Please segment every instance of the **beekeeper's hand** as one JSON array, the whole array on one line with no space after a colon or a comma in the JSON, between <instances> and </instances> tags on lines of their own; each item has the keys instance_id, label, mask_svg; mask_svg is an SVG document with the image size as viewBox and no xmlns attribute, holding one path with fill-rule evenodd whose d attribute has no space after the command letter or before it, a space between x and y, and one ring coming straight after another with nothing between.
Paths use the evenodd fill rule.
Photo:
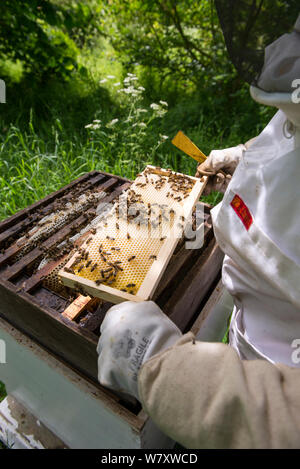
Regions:
<instances>
[{"instance_id":1,"label":"beekeeper's hand","mask_svg":"<svg viewBox=\"0 0 300 469\"><path fill-rule=\"evenodd\" d=\"M198 166L197 170L196 177L210 176L205 188L204 195L206 195L213 191L225 192L226 189L231 179L233 173L241 158L243 152L247 147L241 143L240 145L222 150L213 150L205 161Z\"/></svg>"},{"instance_id":2,"label":"beekeeper's hand","mask_svg":"<svg viewBox=\"0 0 300 469\"><path fill-rule=\"evenodd\" d=\"M201 174L206 175L217 174L219 170L223 170L226 173L232 175L241 158L243 151L246 150L246 146L243 144L239 144L239 145L225 149L219 150L215 150L211 151L209 155L205 161L198 166L199 175Z\"/></svg>"},{"instance_id":3,"label":"beekeeper's hand","mask_svg":"<svg viewBox=\"0 0 300 469\"><path fill-rule=\"evenodd\" d=\"M109 309L101 326L101 334L97 348L99 356L98 361L98 379L101 384L114 390L126 393L135 396L138 400L138 372L143 363L153 356L161 352L174 344L179 340L182 334L175 324L165 315L155 303L151 301L137 302L130 302L128 301L114 306Z\"/></svg>"}]
</instances>

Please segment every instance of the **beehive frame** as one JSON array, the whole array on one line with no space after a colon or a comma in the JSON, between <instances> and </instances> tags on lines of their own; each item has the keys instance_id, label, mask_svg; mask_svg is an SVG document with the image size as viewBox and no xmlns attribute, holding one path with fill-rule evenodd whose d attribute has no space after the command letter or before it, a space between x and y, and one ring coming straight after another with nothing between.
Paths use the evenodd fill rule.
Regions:
<instances>
[{"instance_id":1,"label":"beehive frame","mask_svg":"<svg viewBox=\"0 0 300 469\"><path fill-rule=\"evenodd\" d=\"M128 225L128 219L124 223L120 218L116 224L116 217L112 221L114 225L120 225L119 231L114 231L112 236L111 225L107 229L108 221L116 208L116 204L103 221L106 226L105 230L102 223L99 229L90 236L80 248L91 256L91 261L84 265L84 261L78 262L78 253L73 256L59 274L64 285L78 290L85 294L103 299L112 303L119 303L127 300L132 301L143 301L151 298L180 238L180 235L192 213L193 208L200 196L206 183L206 178L199 179L169 170L165 170L154 166L147 166L143 173L139 175L129 190L136 198L141 197L145 206L158 200L160 204L154 203L157 207L168 207L168 213L172 212L173 220L167 237L161 235L165 234L163 224L159 227L155 226L155 230L160 231L153 237L148 237L149 220L147 227ZM125 272L120 272L120 279L115 282L114 287L104 283L97 285L95 281L99 271L103 272L102 258L103 254L97 251L99 245L104 247L102 252L106 254L108 249L113 249L118 244L123 246L122 251L120 265L126 264ZM185 190L184 197L175 193L170 194L170 185L168 181L177 178L187 182L189 188ZM121 287L126 278L135 279L135 291L122 291ZM128 239L124 233L124 229L128 232L130 227L134 234ZM136 259L129 263L132 253L131 245L135 246L134 252ZM149 261L149 248L155 257ZM94 273L90 272L94 262L97 267ZM145 185L145 179L150 182ZM141 238L144 242L141 248ZM179 218L184 220L178 223ZM180 230L176 227L181 224ZM163 180L163 185L159 182Z\"/></svg>"}]
</instances>

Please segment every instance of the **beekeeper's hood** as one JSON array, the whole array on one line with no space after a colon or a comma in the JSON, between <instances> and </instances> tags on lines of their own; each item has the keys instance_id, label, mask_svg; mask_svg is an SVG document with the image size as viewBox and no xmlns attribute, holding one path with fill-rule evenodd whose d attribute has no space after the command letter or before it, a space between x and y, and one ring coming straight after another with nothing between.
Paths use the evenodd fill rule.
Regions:
<instances>
[{"instance_id":1,"label":"beekeeper's hood","mask_svg":"<svg viewBox=\"0 0 300 469\"><path fill-rule=\"evenodd\" d=\"M256 82L257 87L267 92L282 92L293 93L296 87L300 87L300 13L299 15L292 32L288 34L284 34L271 44L267 46L265 50L264 63L262 70Z\"/></svg>"},{"instance_id":2,"label":"beekeeper's hood","mask_svg":"<svg viewBox=\"0 0 300 469\"><path fill-rule=\"evenodd\" d=\"M241 77L251 85L250 91L253 98L260 103L280 108L286 113L290 122L299 127L300 123L300 27L299 0L288 0L284 2L279 2L272 0L263 0L255 2L251 0L215 0L216 7L229 55Z\"/></svg>"}]
</instances>

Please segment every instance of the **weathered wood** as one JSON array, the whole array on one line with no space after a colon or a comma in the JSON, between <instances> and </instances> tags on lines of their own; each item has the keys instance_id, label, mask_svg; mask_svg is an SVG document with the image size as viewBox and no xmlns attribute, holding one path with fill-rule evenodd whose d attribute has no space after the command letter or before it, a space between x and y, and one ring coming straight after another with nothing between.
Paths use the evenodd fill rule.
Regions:
<instances>
[{"instance_id":1,"label":"weathered wood","mask_svg":"<svg viewBox=\"0 0 300 469\"><path fill-rule=\"evenodd\" d=\"M53 198L51 196L50 203L45 206L41 206L34 207L36 211L32 214L32 218L27 218L19 222L8 228L0 234L0 244L9 238L18 234L28 228L40 219L40 218L45 216L49 213L54 209L54 204L61 199ZM84 186L74 194L74 192L69 193L65 194L62 198L66 202L76 195L76 197L78 196L86 190L88 190L95 186L106 178L101 174L97 174L96 176L86 181Z\"/></svg>"},{"instance_id":2,"label":"weathered wood","mask_svg":"<svg viewBox=\"0 0 300 469\"><path fill-rule=\"evenodd\" d=\"M191 328L191 332L193 332L196 337L204 323L204 322L209 315L212 310L219 302L219 301L223 294L224 288L222 281L223 280L220 280L213 291L208 300L205 304L201 311L201 314L199 315Z\"/></svg>"},{"instance_id":3,"label":"weathered wood","mask_svg":"<svg viewBox=\"0 0 300 469\"><path fill-rule=\"evenodd\" d=\"M51 261L47 263L44 267L40 269L27 280L23 282L22 290L28 293L29 293L37 287L47 275L49 275L59 264L63 262L64 258L68 257L68 255L67 255L59 259Z\"/></svg>"},{"instance_id":4,"label":"weathered wood","mask_svg":"<svg viewBox=\"0 0 300 469\"><path fill-rule=\"evenodd\" d=\"M169 315L170 319L184 332L193 317L194 313L201 310L201 304L203 300L215 284L215 282L219 280L221 267L223 261L224 255L213 238L207 248L194 264L187 275L183 278L180 285L169 300L164 306L164 312Z\"/></svg>"},{"instance_id":5,"label":"weathered wood","mask_svg":"<svg viewBox=\"0 0 300 469\"><path fill-rule=\"evenodd\" d=\"M19 220L24 219L37 210L52 202L54 200L68 192L71 189L87 180L97 173L97 171L93 171L93 172L85 174L58 190L50 194L44 198L23 209L19 211L15 214L4 220L0 222L0 233L1 233L11 226L15 225Z\"/></svg>"},{"instance_id":6,"label":"weathered wood","mask_svg":"<svg viewBox=\"0 0 300 469\"><path fill-rule=\"evenodd\" d=\"M13 325L55 353L64 360L72 365L89 377L95 380L97 379L97 356L96 347L98 338L95 335L84 329L79 327L74 321L70 321L54 310L46 306L42 306L36 301L34 297L22 291L17 295L13 286L7 281L0 279L0 289L1 305L0 316L8 321Z\"/></svg>"},{"instance_id":7,"label":"weathered wood","mask_svg":"<svg viewBox=\"0 0 300 469\"><path fill-rule=\"evenodd\" d=\"M75 228L80 226L86 222L86 217L95 211L94 207L89 209L82 215L70 222L46 240L41 243L40 246L34 249L28 254L24 256L21 260L13 265L11 269L8 268L3 274L6 279L11 278L24 268L34 262L43 253L43 249L48 249L64 239ZM3 255L0 255L0 267L2 265L20 252L22 246L15 243L14 245L7 249ZM110 179L97 188L105 191L117 184L117 179ZM103 198L101 202L106 202L111 199L110 195ZM11 271L12 276L9 275Z\"/></svg>"},{"instance_id":8,"label":"weathered wood","mask_svg":"<svg viewBox=\"0 0 300 469\"><path fill-rule=\"evenodd\" d=\"M176 283L182 278L183 270L191 269L194 258L197 258L204 249L208 242L213 236L213 232L211 224L209 223L211 219L207 219L204 224L204 241L203 246L199 249L185 249L185 242L182 243L180 250L174 253L162 278L157 288L153 297L154 300L158 300L160 296L164 294L164 298L166 295L166 291L170 290L172 283ZM185 265L187 267L184 269Z\"/></svg>"}]
</instances>

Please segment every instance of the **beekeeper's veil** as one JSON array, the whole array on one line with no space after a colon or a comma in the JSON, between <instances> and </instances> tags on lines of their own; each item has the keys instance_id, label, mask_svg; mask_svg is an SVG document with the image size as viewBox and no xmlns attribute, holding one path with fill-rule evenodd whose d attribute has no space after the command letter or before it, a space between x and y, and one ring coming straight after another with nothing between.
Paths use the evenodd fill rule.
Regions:
<instances>
[{"instance_id":1,"label":"beekeeper's veil","mask_svg":"<svg viewBox=\"0 0 300 469\"><path fill-rule=\"evenodd\" d=\"M250 91L253 98L261 103L277 107L284 110L288 115L290 121L298 126L300 119L299 106L289 106L288 113L285 104L295 103L300 97L300 9L299 0L214 0L229 55L240 76L251 85Z\"/></svg>"}]
</instances>

